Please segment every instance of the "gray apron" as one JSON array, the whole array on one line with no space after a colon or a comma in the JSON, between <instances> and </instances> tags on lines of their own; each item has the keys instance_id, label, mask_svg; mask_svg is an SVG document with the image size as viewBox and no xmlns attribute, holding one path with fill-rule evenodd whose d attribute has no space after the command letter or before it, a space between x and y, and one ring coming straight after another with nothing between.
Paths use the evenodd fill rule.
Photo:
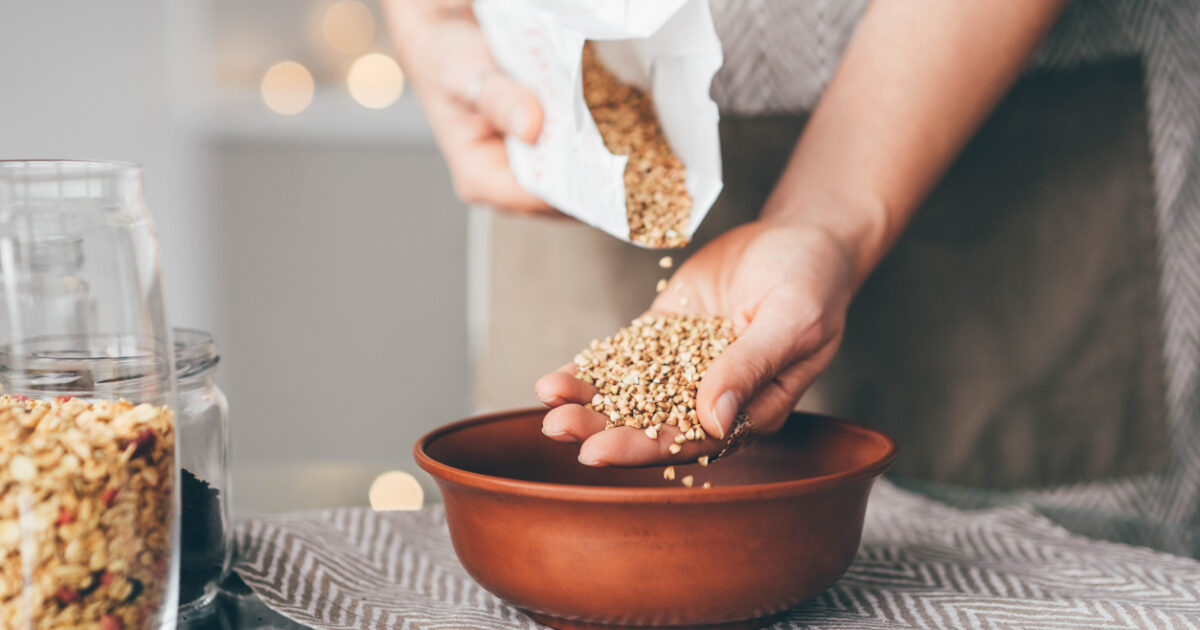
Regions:
<instances>
[{"instance_id":1,"label":"gray apron","mask_svg":"<svg viewBox=\"0 0 1200 630\"><path fill-rule=\"evenodd\" d=\"M1036 75L1021 82L961 156L852 305L842 350L822 382L831 410L881 427L896 437L902 452L893 473L921 479L1007 488L1100 480L1162 470L1168 458L1154 205L1141 68L1136 61L1119 61L1073 71Z\"/></svg>"},{"instance_id":2,"label":"gray apron","mask_svg":"<svg viewBox=\"0 0 1200 630\"><path fill-rule=\"evenodd\" d=\"M878 426L896 438L900 454L892 474L913 479L1003 488L1035 488L1161 471L1168 458L1154 204L1141 67L1137 61L1118 61L1023 78L971 142L852 304L841 351L802 404ZM659 253L642 250L575 223L495 216L488 258L488 323L476 380L477 401L486 408L526 403L535 378L565 362L591 338L608 334L641 312L653 299ZM697 235L697 244L757 215L804 127L804 116L723 118L721 130L726 189Z\"/></svg>"}]
</instances>

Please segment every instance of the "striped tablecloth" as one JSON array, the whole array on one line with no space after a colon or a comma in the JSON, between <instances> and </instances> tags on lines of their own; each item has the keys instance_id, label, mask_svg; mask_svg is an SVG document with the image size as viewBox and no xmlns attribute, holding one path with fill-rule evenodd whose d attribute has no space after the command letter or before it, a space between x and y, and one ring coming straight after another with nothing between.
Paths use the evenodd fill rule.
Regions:
<instances>
[{"instance_id":1,"label":"striped tablecloth","mask_svg":"<svg viewBox=\"0 0 1200 630\"><path fill-rule=\"evenodd\" d=\"M863 540L857 559L843 579L819 597L789 612L774 628L1055 628L1200 628L1200 561L1071 534L1025 506L969 511L952 508L880 481L872 495ZM348 508L279 515L244 522L237 531L239 555L236 571L267 605L301 624L322 629L410 628L535 629L543 627L473 583L454 555L440 504L416 512L376 513L366 508Z\"/></svg>"}]
</instances>

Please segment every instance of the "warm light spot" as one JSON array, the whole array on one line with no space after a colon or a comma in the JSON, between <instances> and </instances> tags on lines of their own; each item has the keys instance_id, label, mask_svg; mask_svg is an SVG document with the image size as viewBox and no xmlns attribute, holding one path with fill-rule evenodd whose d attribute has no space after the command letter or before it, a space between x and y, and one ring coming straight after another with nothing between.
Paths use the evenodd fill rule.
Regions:
<instances>
[{"instance_id":1,"label":"warm light spot","mask_svg":"<svg viewBox=\"0 0 1200 630\"><path fill-rule=\"evenodd\" d=\"M389 56L378 53L372 53L361 57L354 62L347 75L347 85L351 95L357 102L365 107L376 109L388 107L398 99L404 87L404 76L398 64Z\"/></svg>"},{"instance_id":2,"label":"warm light spot","mask_svg":"<svg viewBox=\"0 0 1200 630\"><path fill-rule=\"evenodd\" d=\"M261 93L264 103L273 111L282 115L295 115L305 110L312 103L315 86L314 80L310 72L301 64L294 61L283 61L270 67L264 75L261 82Z\"/></svg>"},{"instance_id":3,"label":"warm light spot","mask_svg":"<svg viewBox=\"0 0 1200 630\"><path fill-rule=\"evenodd\" d=\"M325 42L335 52L348 55L361 53L369 47L373 41L375 29L374 17L370 9L357 0L340 0L328 7L323 16L321 23L322 34Z\"/></svg>"},{"instance_id":4,"label":"warm light spot","mask_svg":"<svg viewBox=\"0 0 1200 630\"><path fill-rule=\"evenodd\" d=\"M378 476L373 482L369 491L369 499L372 509L376 511L409 510L419 510L423 505L423 491L415 478L411 475L402 471L389 471Z\"/></svg>"}]
</instances>

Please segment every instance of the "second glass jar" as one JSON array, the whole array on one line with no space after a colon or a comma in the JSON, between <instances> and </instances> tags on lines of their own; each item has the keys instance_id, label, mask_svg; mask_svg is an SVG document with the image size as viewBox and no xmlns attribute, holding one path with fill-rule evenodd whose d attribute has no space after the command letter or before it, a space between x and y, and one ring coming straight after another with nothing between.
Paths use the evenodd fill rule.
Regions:
<instances>
[{"instance_id":1,"label":"second glass jar","mask_svg":"<svg viewBox=\"0 0 1200 630\"><path fill-rule=\"evenodd\" d=\"M213 335L203 331L177 328L173 330L176 363L181 500L179 611L187 618L204 612L217 595L219 584L230 571L232 557L228 462L228 404L225 396L213 379L219 359Z\"/></svg>"}]
</instances>

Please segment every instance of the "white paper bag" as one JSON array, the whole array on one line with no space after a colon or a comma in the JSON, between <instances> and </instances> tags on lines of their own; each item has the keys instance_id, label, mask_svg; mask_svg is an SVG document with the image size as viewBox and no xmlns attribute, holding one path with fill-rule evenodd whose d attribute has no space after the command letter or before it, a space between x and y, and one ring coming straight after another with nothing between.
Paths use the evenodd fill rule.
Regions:
<instances>
[{"instance_id":1,"label":"white paper bag","mask_svg":"<svg viewBox=\"0 0 1200 630\"><path fill-rule=\"evenodd\" d=\"M706 0L475 0L474 10L499 68L537 93L546 115L539 140L533 147L511 137L506 144L510 165L520 185L556 208L628 242L630 237L625 205L624 170L628 157L611 155L605 146L582 95L581 53L586 40L594 40L597 57L620 79L637 86L652 96L660 123L671 148L686 167L686 184L693 203L686 236L690 239L722 189L717 107L709 95L711 79L722 63L722 51Z\"/></svg>"}]
</instances>

